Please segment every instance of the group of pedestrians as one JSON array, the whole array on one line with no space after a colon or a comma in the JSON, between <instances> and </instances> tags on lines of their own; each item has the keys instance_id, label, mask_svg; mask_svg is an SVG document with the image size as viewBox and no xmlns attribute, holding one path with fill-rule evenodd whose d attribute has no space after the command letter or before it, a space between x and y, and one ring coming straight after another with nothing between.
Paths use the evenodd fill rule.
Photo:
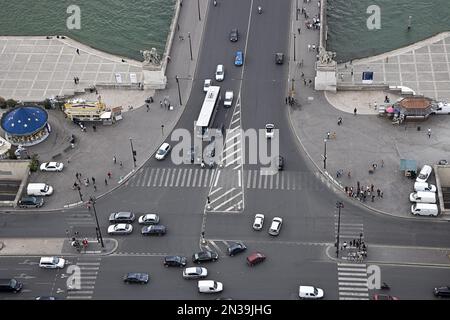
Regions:
<instances>
[{"instance_id":1,"label":"group of pedestrians","mask_svg":"<svg viewBox=\"0 0 450 320\"><path fill-rule=\"evenodd\" d=\"M370 186L360 186L358 181L358 185L356 189L352 186L348 187L349 186L345 186L344 189L346 193L349 197L357 198L359 200L363 202L366 202L369 198L373 203L375 200L375 198L383 198L383 191L379 188L378 187L375 191L375 187L372 183Z\"/></svg>"}]
</instances>

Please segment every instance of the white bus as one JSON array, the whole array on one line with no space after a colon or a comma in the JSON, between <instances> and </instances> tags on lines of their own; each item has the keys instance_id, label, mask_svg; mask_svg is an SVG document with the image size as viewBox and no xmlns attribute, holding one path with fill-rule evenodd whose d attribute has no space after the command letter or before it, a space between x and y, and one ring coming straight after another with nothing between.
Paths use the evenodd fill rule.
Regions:
<instances>
[{"instance_id":1,"label":"white bus","mask_svg":"<svg viewBox=\"0 0 450 320\"><path fill-rule=\"evenodd\" d=\"M216 108L219 102L220 90L220 86L210 86L207 92L198 118L195 124L195 128L197 137L201 138L207 135L208 129L212 126L216 112Z\"/></svg>"}]
</instances>

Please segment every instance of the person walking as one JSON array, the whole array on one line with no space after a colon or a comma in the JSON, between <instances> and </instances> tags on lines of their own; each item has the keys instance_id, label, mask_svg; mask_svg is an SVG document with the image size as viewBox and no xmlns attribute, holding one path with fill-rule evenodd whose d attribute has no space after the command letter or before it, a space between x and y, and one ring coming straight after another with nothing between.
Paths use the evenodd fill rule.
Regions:
<instances>
[{"instance_id":1,"label":"person walking","mask_svg":"<svg viewBox=\"0 0 450 320\"><path fill-rule=\"evenodd\" d=\"M76 52L79 56L80 54L80 52L78 48L77 47Z\"/></svg>"},{"instance_id":2,"label":"person walking","mask_svg":"<svg viewBox=\"0 0 450 320\"><path fill-rule=\"evenodd\" d=\"M160 101L160 102L160 106L162 109L163 105L162 101Z\"/></svg>"},{"instance_id":3,"label":"person walking","mask_svg":"<svg viewBox=\"0 0 450 320\"><path fill-rule=\"evenodd\" d=\"M117 158L116 160L116 156L113 156L113 163L116 164Z\"/></svg>"},{"instance_id":4,"label":"person walking","mask_svg":"<svg viewBox=\"0 0 450 320\"><path fill-rule=\"evenodd\" d=\"M110 180L112 175L111 173L112 172L108 172L107 175Z\"/></svg>"},{"instance_id":5,"label":"person walking","mask_svg":"<svg viewBox=\"0 0 450 320\"><path fill-rule=\"evenodd\" d=\"M96 132L96 125L93 125L93 131Z\"/></svg>"},{"instance_id":6,"label":"person walking","mask_svg":"<svg viewBox=\"0 0 450 320\"><path fill-rule=\"evenodd\" d=\"M120 166L122 169L123 165L122 161L120 161L120 162Z\"/></svg>"},{"instance_id":7,"label":"person walking","mask_svg":"<svg viewBox=\"0 0 450 320\"><path fill-rule=\"evenodd\" d=\"M97 188L95 184L93 185L94 189L95 193L97 190Z\"/></svg>"},{"instance_id":8,"label":"person walking","mask_svg":"<svg viewBox=\"0 0 450 320\"><path fill-rule=\"evenodd\" d=\"M354 111L354 116L358 115L357 114L357 109L355 106Z\"/></svg>"},{"instance_id":9,"label":"person walking","mask_svg":"<svg viewBox=\"0 0 450 320\"><path fill-rule=\"evenodd\" d=\"M377 196L380 197L380 193L381 193L380 189L377 189Z\"/></svg>"},{"instance_id":10,"label":"person walking","mask_svg":"<svg viewBox=\"0 0 450 320\"><path fill-rule=\"evenodd\" d=\"M105 186L109 185L108 184L108 182L106 178L105 177L104 183L105 181Z\"/></svg>"},{"instance_id":11,"label":"person walking","mask_svg":"<svg viewBox=\"0 0 450 320\"><path fill-rule=\"evenodd\" d=\"M430 139L431 137L431 128L428 128L427 134Z\"/></svg>"},{"instance_id":12,"label":"person walking","mask_svg":"<svg viewBox=\"0 0 450 320\"><path fill-rule=\"evenodd\" d=\"M146 104L147 112L149 112L149 104Z\"/></svg>"},{"instance_id":13,"label":"person walking","mask_svg":"<svg viewBox=\"0 0 450 320\"><path fill-rule=\"evenodd\" d=\"M91 178L91 179L94 185L95 185L96 181L94 177Z\"/></svg>"}]
</instances>

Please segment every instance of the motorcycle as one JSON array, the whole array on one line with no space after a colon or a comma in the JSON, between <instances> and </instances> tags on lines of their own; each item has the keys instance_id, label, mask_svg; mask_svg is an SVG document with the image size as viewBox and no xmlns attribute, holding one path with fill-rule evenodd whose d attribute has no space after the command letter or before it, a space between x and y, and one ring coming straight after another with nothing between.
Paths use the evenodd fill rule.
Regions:
<instances>
[{"instance_id":1,"label":"motorcycle","mask_svg":"<svg viewBox=\"0 0 450 320\"><path fill-rule=\"evenodd\" d=\"M390 288L390 287L387 283L383 282L380 288L385 290L389 290Z\"/></svg>"}]
</instances>

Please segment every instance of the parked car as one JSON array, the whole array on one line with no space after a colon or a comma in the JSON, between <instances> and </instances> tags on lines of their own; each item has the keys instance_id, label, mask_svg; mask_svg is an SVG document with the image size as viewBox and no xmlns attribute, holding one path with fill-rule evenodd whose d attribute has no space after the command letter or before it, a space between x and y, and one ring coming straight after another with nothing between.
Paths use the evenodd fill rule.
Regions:
<instances>
[{"instance_id":1,"label":"parked car","mask_svg":"<svg viewBox=\"0 0 450 320\"><path fill-rule=\"evenodd\" d=\"M320 299L324 297L324 292L322 289L314 287L315 286L299 286L299 298L302 299Z\"/></svg>"},{"instance_id":2,"label":"parked car","mask_svg":"<svg viewBox=\"0 0 450 320\"><path fill-rule=\"evenodd\" d=\"M64 268L65 264L65 259L57 257L42 257L40 258L39 267L44 268L51 269L55 269L59 268L60 269Z\"/></svg>"},{"instance_id":3,"label":"parked car","mask_svg":"<svg viewBox=\"0 0 450 320\"><path fill-rule=\"evenodd\" d=\"M222 291L223 289L223 284L220 282L215 281L211 280L199 280L198 283L198 289L200 293L217 293Z\"/></svg>"},{"instance_id":4,"label":"parked car","mask_svg":"<svg viewBox=\"0 0 450 320\"><path fill-rule=\"evenodd\" d=\"M204 92L207 92L209 87L212 85L212 80L210 79L205 79L203 89Z\"/></svg>"},{"instance_id":5,"label":"parked car","mask_svg":"<svg viewBox=\"0 0 450 320\"><path fill-rule=\"evenodd\" d=\"M439 212L438 206L436 204L422 203L414 203L411 207L411 212L413 215L426 216L437 216Z\"/></svg>"},{"instance_id":6,"label":"parked car","mask_svg":"<svg viewBox=\"0 0 450 320\"><path fill-rule=\"evenodd\" d=\"M273 138L274 134L274 124L266 124L265 127L265 134L267 139Z\"/></svg>"},{"instance_id":7,"label":"parked car","mask_svg":"<svg viewBox=\"0 0 450 320\"><path fill-rule=\"evenodd\" d=\"M438 287L434 288L434 295L438 297L450 297L450 286L444 286L442 287Z\"/></svg>"},{"instance_id":8,"label":"parked car","mask_svg":"<svg viewBox=\"0 0 450 320\"><path fill-rule=\"evenodd\" d=\"M166 256L164 259L164 266L167 267L171 266L180 267L185 267L187 263L187 258L183 256Z\"/></svg>"},{"instance_id":9,"label":"parked car","mask_svg":"<svg viewBox=\"0 0 450 320\"><path fill-rule=\"evenodd\" d=\"M190 268L185 268L183 271L183 278L188 279L194 279L203 278L207 277L208 273L207 269L203 267L188 267Z\"/></svg>"},{"instance_id":10,"label":"parked car","mask_svg":"<svg viewBox=\"0 0 450 320\"><path fill-rule=\"evenodd\" d=\"M138 273L132 272L134 273L128 273L124 275L123 281L126 283L130 283L147 284L149 280L149 275L146 273Z\"/></svg>"},{"instance_id":11,"label":"parked car","mask_svg":"<svg viewBox=\"0 0 450 320\"><path fill-rule=\"evenodd\" d=\"M424 165L420 171L419 175L416 178L416 182L426 182L430 175L431 175L432 171L432 167L428 165Z\"/></svg>"},{"instance_id":12,"label":"parked car","mask_svg":"<svg viewBox=\"0 0 450 320\"><path fill-rule=\"evenodd\" d=\"M42 207L44 203L44 199L42 197L38 197L29 196L25 197L22 197L21 200L18 201L18 206L21 208L32 208L30 207L37 208Z\"/></svg>"},{"instance_id":13,"label":"parked car","mask_svg":"<svg viewBox=\"0 0 450 320\"><path fill-rule=\"evenodd\" d=\"M439 102L437 106L433 109L432 110L432 114L450 114L450 103Z\"/></svg>"},{"instance_id":14,"label":"parked car","mask_svg":"<svg viewBox=\"0 0 450 320\"><path fill-rule=\"evenodd\" d=\"M233 256L246 250L248 248L242 243L232 243L227 249L229 256Z\"/></svg>"},{"instance_id":15,"label":"parked car","mask_svg":"<svg viewBox=\"0 0 450 320\"><path fill-rule=\"evenodd\" d=\"M142 235L156 235L161 236L166 234L167 230L167 228L163 225L151 225L143 227L141 231Z\"/></svg>"},{"instance_id":16,"label":"parked car","mask_svg":"<svg viewBox=\"0 0 450 320\"><path fill-rule=\"evenodd\" d=\"M138 220L139 224L148 225L157 224L160 222L160 218L158 214L151 213L153 214L145 214L140 216Z\"/></svg>"},{"instance_id":17,"label":"parked car","mask_svg":"<svg viewBox=\"0 0 450 320\"><path fill-rule=\"evenodd\" d=\"M373 296L373 300L400 300L397 297L385 294L376 294Z\"/></svg>"},{"instance_id":18,"label":"parked car","mask_svg":"<svg viewBox=\"0 0 450 320\"><path fill-rule=\"evenodd\" d=\"M195 253L192 257L193 262L195 263L199 263L213 261L217 261L218 259L218 255L216 252L210 251L200 251L202 252Z\"/></svg>"},{"instance_id":19,"label":"parked car","mask_svg":"<svg viewBox=\"0 0 450 320\"><path fill-rule=\"evenodd\" d=\"M162 160L166 158L166 157L169 153L171 149L171 146L167 143L163 143L160 147L156 153L155 158L158 160Z\"/></svg>"},{"instance_id":20,"label":"parked car","mask_svg":"<svg viewBox=\"0 0 450 320\"><path fill-rule=\"evenodd\" d=\"M269 229L269 234L275 236L279 235L282 224L282 218L278 217L274 217L272 221L271 225Z\"/></svg>"},{"instance_id":21,"label":"parked car","mask_svg":"<svg viewBox=\"0 0 450 320\"><path fill-rule=\"evenodd\" d=\"M256 214L255 217L253 225L253 229L259 231L263 228L264 218L265 218L263 214Z\"/></svg>"},{"instance_id":22,"label":"parked car","mask_svg":"<svg viewBox=\"0 0 450 320\"><path fill-rule=\"evenodd\" d=\"M53 194L53 187L44 183L29 183L27 186L27 195L30 196L49 196Z\"/></svg>"},{"instance_id":23,"label":"parked car","mask_svg":"<svg viewBox=\"0 0 450 320\"><path fill-rule=\"evenodd\" d=\"M262 262L265 261L266 257L265 255L260 252L255 252L246 258L247 262L247 263L249 266L253 266Z\"/></svg>"},{"instance_id":24,"label":"parked car","mask_svg":"<svg viewBox=\"0 0 450 320\"><path fill-rule=\"evenodd\" d=\"M233 98L233 91L229 90L225 92L224 105L224 107L228 108L232 106Z\"/></svg>"},{"instance_id":25,"label":"parked car","mask_svg":"<svg viewBox=\"0 0 450 320\"><path fill-rule=\"evenodd\" d=\"M234 61L235 66L242 66L243 64L243 52L239 50L237 52L236 50L235 57L235 63Z\"/></svg>"},{"instance_id":26,"label":"parked car","mask_svg":"<svg viewBox=\"0 0 450 320\"><path fill-rule=\"evenodd\" d=\"M282 53L276 53L275 56L275 60L276 64L283 64L284 60L284 54Z\"/></svg>"},{"instance_id":27,"label":"parked car","mask_svg":"<svg viewBox=\"0 0 450 320\"><path fill-rule=\"evenodd\" d=\"M115 235L120 235L129 234L131 233L133 229L132 225L123 223L118 224L110 225L108 228L108 234Z\"/></svg>"},{"instance_id":28,"label":"parked car","mask_svg":"<svg viewBox=\"0 0 450 320\"><path fill-rule=\"evenodd\" d=\"M439 165L448 165L448 161L444 159L440 160L438 162Z\"/></svg>"},{"instance_id":29,"label":"parked car","mask_svg":"<svg viewBox=\"0 0 450 320\"><path fill-rule=\"evenodd\" d=\"M231 28L230 37L230 41L233 42L237 42L238 40L239 35L238 30L237 28L233 28L232 30Z\"/></svg>"},{"instance_id":30,"label":"parked car","mask_svg":"<svg viewBox=\"0 0 450 320\"><path fill-rule=\"evenodd\" d=\"M112 223L132 223L135 219L135 215L131 212L114 212L116 213L111 213L109 217L109 222Z\"/></svg>"},{"instance_id":31,"label":"parked car","mask_svg":"<svg viewBox=\"0 0 450 320\"><path fill-rule=\"evenodd\" d=\"M10 292L17 293L21 291L23 287L23 284L17 280L13 278L2 278L4 279L0 279L0 292Z\"/></svg>"},{"instance_id":32,"label":"parked car","mask_svg":"<svg viewBox=\"0 0 450 320\"><path fill-rule=\"evenodd\" d=\"M40 165L40 169L41 171L54 172L60 172L62 171L64 167L63 163L55 162L45 162L47 163L43 163Z\"/></svg>"},{"instance_id":33,"label":"parked car","mask_svg":"<svg viewBox=\"0 0 450 320\"><path fill-rule=\"evenodd\" d=\"M219 82L224 80L224 66L223 64L219 64L219 66L218 64L216 68L215 77L216 81L220 81Z\"/></svg>"}]
</instances>

